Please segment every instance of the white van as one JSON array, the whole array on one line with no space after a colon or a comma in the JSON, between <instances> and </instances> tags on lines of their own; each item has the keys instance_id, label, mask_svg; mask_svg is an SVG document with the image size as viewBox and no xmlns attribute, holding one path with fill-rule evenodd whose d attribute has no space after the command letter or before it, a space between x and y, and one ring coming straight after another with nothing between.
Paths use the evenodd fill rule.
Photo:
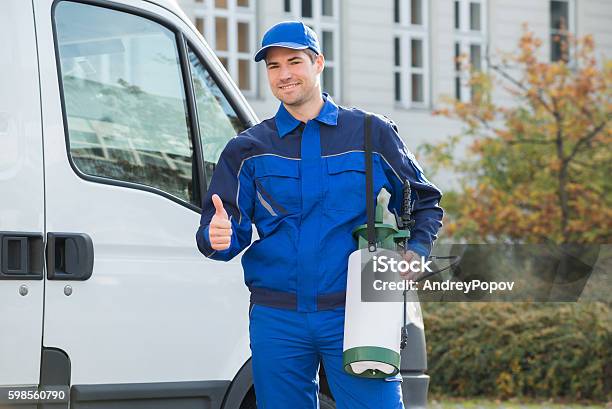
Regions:
<instances>
[{"instance_id":1,"label":"white van","mask_svg":"<svg viewBox=\"0 0 612 409\"><path fill-rule=\"evenodd\" d=\"M199 223L200 203L220 153L229 139L259 121L204 40L177 5L169 0L0 0L0 408L175 409L255 409L248 336L248 291L244 283L239 256L227 264L206 259L198 252L193 235ZM404 398L411 408L425 407L428 383L422 322L410 325L411 341L404 360ZM334 407L323 372L321 378L322 407Z\"/></svg>"}]
</instances>

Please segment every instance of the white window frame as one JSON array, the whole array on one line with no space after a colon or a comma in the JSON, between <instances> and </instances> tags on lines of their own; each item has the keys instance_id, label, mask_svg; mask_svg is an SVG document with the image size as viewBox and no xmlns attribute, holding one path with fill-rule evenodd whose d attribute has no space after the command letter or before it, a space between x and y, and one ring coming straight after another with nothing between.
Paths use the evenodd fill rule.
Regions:
<instances>
[{"instance_id":1,"label":"white window frame","mask_svg":"<svg viewBox=\"0 0 612 409\"><path fill-rule=\"evenodd\" d=\"M204 0L200 3L194 2L194 17L193 19L194 25L197 17L203 19L204 25L204 31L203 35L219 59L226 58L228 62L228 72L238 86L239 78L238 63L240 58L249 61L249 89L241 89L241 92L247 97L255 97L257 93L257 83L256 66L253 59L256 49L256 0L249 0L249 7L237 6L237 0L227 0L227 9L221 9L215 8L215 0ZM227 19L228 29L228 51L220 51L216 49L216 40L215 19L218 17L223 17ZM240 22L249 23L249 52L238 52L238 41L237 24Z\"/></svg>"},{"instance_id":2,"label":"white window frame","mask_svg":"<svg viewBox=\"0 0 612 409\"><path fill-rule=\"evenodd\" d=\"M453 54L454 57L455 44L459 43L460 49L460 55L467 55L471 62L470 45L479 45L481 49L481 71L486 71L487 67L486 63L487 45L488 21L487 17L488 13L488 0L454 0L452 4L453 8L453 25L454 31ZM454 74L455 82L457 78L461 80L460 97L461 102L469 102L471 99L471 89L467 83L469 78L469 73L464 70L458 71L454 68L455 76ZM479 3L481 7L480 12L481 22L481 31L471 30L470 25L470 3ZM460 25L459 29L455 28L455 18L454 14L455 8L455 1L459 1L459 21ZM453 81L453 94L456 98L455 85ZM455 65L455 61L453 57L453 65Z\"/></svg>"},{"instance_id":3,"label":"white window frame","mask_svg":"<svg viewBox=\"0 0 612 409\"><path fill-rule=\"evenodd\" d=\"M568 9L568 17L566 22L567 26L566 29L569 34L576 34L576 9L575 11L576 4L575 0L557 0L555 1L567 3ZM553 28L552 23L552 13L550 13L550 7L553 0L549 0L548 4L549 8L549 28L550 32L549 39L549 61L554 62L552 58L552 38L553 36L561 34L560 30ZM567 63L571 65L575 58L573 58L573 50L570 43L568 50L568 61Z\"/></svg>"},{"instance_id":4,"label":"white window frame","mask_svg":"<svg viewBox=\"0 0 612 409\"><path fill-rule=\"evenodd\" d=\"M430 19L429 11L430 9L430 0L422 0L422 25L415 25L411 24L411 0L403 0L399 2L399 15L400 19L399 23L394 22L394 34L393 45L395 54L395 38L399 38L400 60L400 66L395 66L395 55L393 64L394 70L394 100L400 107L408 109L415 108L429 108L431 99L430 92ZM421 74L423 77L423 102L412 101L412 74ZM423 67L412 67L412 39L422 40ZM395 100L395 74L400 73L400 101Z\"/></svg>"},{"instance_id":5,"label":"white window frame","mask_svg":"<svg viewBox=\"0 0 612 409\"><path fill-rule=\"evenodd\" d=\"M322 0L312 0L312 17L301 17L302 0L291 0L291 10L289 13L285 12L283 14L289 18L301 21L305 24L313 28L319 40L321 47L323 47L323 31L332 31L333 39L334 61L326 59L325 66L333 69L333 84L334 94L330 95L337 101L341 101L341 97L342 93L340 81L341 76L340 47L340 4L339 0L332 0L332 16L322 16Z\"/></svg>"}]
</instances>

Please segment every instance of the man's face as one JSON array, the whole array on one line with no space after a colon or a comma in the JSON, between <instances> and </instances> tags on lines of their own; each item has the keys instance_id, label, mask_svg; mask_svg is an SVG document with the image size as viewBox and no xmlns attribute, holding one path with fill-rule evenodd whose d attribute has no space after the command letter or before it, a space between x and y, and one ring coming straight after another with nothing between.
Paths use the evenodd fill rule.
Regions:
<instances>
[{"instance_id":1,"label":"man's face","mask_svg":"<svg viewBox=\"0 0 612 409\"><path fill-rule=\"evenodd\" d=\"M318 55L314 63L310 59L307 53L303 51L280 47L271 47L266 54L266 65L269 83L274 96L286 105L293 106L299 106L305 103L320 94L320 89L318 76L322 72L324 65L324 59L322 55Z\"/></svg>"}]
</instances>

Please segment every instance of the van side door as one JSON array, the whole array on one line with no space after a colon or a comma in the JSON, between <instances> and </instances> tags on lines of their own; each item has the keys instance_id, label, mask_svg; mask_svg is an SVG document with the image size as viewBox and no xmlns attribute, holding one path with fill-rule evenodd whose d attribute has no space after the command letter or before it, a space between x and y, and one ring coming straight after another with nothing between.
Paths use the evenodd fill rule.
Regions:
<instances>
[{"instance_id":1,"label":"van side door","mask_svg":"<svg viewBox=\"0 0 612 409\"><path fill-rule=\"evenodd\" d=\"M43 159L39 78L32 2L20 0L2 0L0 4L0 270L0 407L6 407L9 390L17 390L16 385L28 386L32 389L38 386L41 361L41 348L44 290L43 269L44 201Z\"/></svg>"},{"instance_id":2,"label":"van side door","mask_svg":"<svg viewBox=\"0 0 612 409\"><path fill-rule=\"evenodd\" d=\"M144 0L115 2L95 1L43 0L36 2L42 83L47 229L50 235L48 265L43 344L64 351L71 363L71 408L111 406L126 398L137 407L195 407L209 401L216 408L230 382L250 355L248 344L248 291L244 285L240 256L226 264L204 258L196 248L194 235L198 225L201 199L205 192L208 167L214 167L215 158L203 162L203 144L198 126L186 38L199 44L199 52L206 51L202 41L178 15ZM206 83L211 98L207 101L215 113L218 143L224 144L248 125L242 101L231 89L220 88L214 77L226 78L227 74L209 66L212 80Z\"/></svg>"}]
</instances>

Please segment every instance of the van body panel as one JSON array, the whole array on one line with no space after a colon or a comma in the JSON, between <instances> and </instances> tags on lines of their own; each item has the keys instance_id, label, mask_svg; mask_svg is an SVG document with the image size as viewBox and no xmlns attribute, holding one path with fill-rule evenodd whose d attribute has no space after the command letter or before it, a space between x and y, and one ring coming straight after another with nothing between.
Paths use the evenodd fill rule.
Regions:
<instances>
[{"instance_id":1,"label":"van body panel","mask_svg":"<svg viewBox=\"0 0 612 409\"><path fill-rule=\"evenodd\" d=\"M199 213L155 192L88 180L70 165L61 100L60 85L52 21L53 0L42 0L35 3L41 71L47 212L47 231L52 232L84 233L92 238L95 255L93 273L87 281L47 280L43 345L63 349L71 359L71 384L82 385L195 381L208 380L231 380L250 356L248 341L248 291L245 286L239 257L225 264L203 258L195 246L194 232L199 222ZM130 8L129 13L153 15L182 31L190 32L189 26L170 11L144 1L124 1ZM194 35L190 34L195 41L193 45L203 55L209 53ZM72 293L65 296L66 285L71 285ZM97 7L106 7L104 2L95 2ZM56 7L66 2L58 1Z\"/></svg>"},{"instance_id":2,"label":"van body panel","mask_svg":"<svg viewBox=\"0 0 612 409\"><path fill-rule=\"evenodd\" d=\"M0 4L0 98L0 232L34 233L42 237L44 229L43 160L39 82L32 2L20 0L2 0ZM38 279L18 279L0 280L0 334L0 385L38 385L39 380L42 330L44 281ZM27 294L20 295L21 286L24 293L27 288Z\"/></svg>"}]
</instances>

